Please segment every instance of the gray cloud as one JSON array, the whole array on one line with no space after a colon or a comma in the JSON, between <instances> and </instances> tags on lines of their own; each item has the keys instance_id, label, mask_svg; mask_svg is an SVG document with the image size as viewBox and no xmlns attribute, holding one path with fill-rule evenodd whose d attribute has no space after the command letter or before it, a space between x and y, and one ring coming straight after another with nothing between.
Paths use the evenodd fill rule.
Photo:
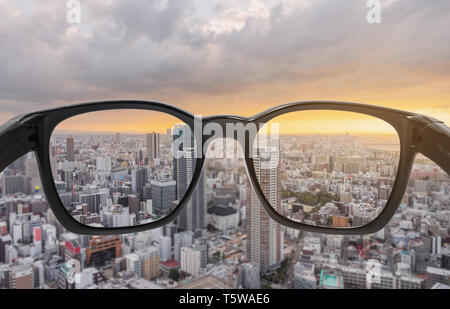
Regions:
<instances>
[{"instance_id":1,"label":"gray cloud","mask_svg":"<svg viewBox=\"0 0 450 309\"><path fill-rule=\"evenodd\" d=\"M18 17L14 17L14 10L24 10L11 1L0 2L0 17L4 20L0 35L0 111L13 114L71 102L120 98L136 98L160 100L175 104L199 98L229 97L237 107L236 98L250 96L252 92L264 94L270 89L279 86L280 91L298 89L299 100L311 89L325 97L343 94L331 87L342 88L362 96L374 89L400 89L406 92L418 85L431 85L442 88L440 96L450 95L444 86L449 85L450 49L448 38L450 2L446 0L427 1L421 0L397 0L382 10L382 24L369 26L365 20L367 9L362 0L317 0L307 7L300 7L286 14L284 1L268 8L268 18L250 13L237 29L220 32L209 29L212 21L219 19L227 6L218 2L211 12L203 13L200 1L112 1L82 1L82 24L73 26L67 23L65 1L48 0L34 3L34 8ZM324 91L318 91L318 85L324 85ZM280 93L279 99L291 98Z\"/></svg>"}]
</instances>

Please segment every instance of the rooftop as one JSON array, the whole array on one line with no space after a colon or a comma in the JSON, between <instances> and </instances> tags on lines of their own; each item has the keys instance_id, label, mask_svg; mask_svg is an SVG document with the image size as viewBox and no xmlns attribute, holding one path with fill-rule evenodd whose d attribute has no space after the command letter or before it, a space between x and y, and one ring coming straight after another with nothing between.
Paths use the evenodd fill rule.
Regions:
<instances>
[{"instance_id":1,"label":"rooftop","mask_svg":"<svg viewBox=\"0 0 450 309\"><path fill-rule=\"evenodd\" d=\"M212 275L207 275L192 280L192 281L180 285L175 289L229 289L234 288L225 282Z\"/></svg>"},{"instance_id":2,"label":"rooftop","mask_svg":"<svg viewBox=\"0 0 450 309\"><path fill-rule=\"evenodd\" d=\"M159 263L161 264L167 268L169 269L179 267L180 265L180 263L178 261L174 260L169 260Z\"/></svg>"}]
</instances>

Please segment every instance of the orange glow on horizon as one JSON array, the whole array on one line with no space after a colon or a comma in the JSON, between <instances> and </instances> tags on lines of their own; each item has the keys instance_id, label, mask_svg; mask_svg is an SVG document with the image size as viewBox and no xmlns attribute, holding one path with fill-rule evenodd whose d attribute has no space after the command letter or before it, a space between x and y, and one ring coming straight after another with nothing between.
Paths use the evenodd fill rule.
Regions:
<instances>
[{"instance_id":1,"label":"orange glow on horizon","mask_svg":"<svg viewBox=\"0 0 450 309\"><path fill-rule=\"evenodd\" d=\"M380 135L396 134L395 130L387 123L377 118L361 114L349 112L323 110L305 111L294 112L274 118L266 124L267 134L273 130L278 131L279 135L318 134L363 134L368 135L373 134ZM141 110L111 110L82 114L66 120L59 124L55 129L55 133L60 134L79 133L89 134L87 133L112 134L116 133L133 134L142 134L154 132L165 134L167 129L171 128L176 124L182 123L180 120L172 116L160 112Z\"/></svg>"}]
</instances>

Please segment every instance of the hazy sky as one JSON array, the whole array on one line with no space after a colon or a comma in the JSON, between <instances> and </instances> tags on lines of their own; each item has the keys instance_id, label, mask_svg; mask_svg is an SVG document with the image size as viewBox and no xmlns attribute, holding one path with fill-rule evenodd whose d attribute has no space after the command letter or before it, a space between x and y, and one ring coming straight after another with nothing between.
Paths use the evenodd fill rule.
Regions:
<instances>
[{"instance_id":1,"label":"hazy sky","mask_svg":"<svg viewBox=\"0 0 450 309\"><path fill-rule=\"evenodd\" d=\"M346 100L388 106L428 114L450 123L450 0L382 0L381 24L367 24L366 0L341 0L225 1L207 0L148 1L126 0L81 1L81 24L69 24L66 19L67 9L65 0L0 0L0 123L17 114L65 104L106 99L144 99L166 102L203 115L219 113L250 115L281 103L303 100Z\"/></svg>"}]
</instances>

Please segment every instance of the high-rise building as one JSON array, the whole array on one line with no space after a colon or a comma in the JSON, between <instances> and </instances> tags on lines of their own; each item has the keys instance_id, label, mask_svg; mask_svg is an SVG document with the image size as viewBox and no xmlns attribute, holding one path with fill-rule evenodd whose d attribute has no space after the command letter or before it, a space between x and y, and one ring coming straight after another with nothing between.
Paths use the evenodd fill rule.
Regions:
<instances>
[{"instance_id":1,"label":"high-rise building","mask_svg":"<svg viewBox=\"0 0 450 309\"><path fill-rule=\"evenodd\" d=\"M16 246L21 244L23 239L23 222L19 221L15 221L12 225L12 232L13 244L16 245Z\"/></svg>"},{"instance_id":2,"label":"high-rise building","mask_svg":"<svg viewBox=\"0 0 450 309\"><path fill-rule=\"evenodd\" d=\"M183 231L185 232L175 233L174 236L174 258L176 261L180 261L181 248L183 247L187 247L192 245L193 237L193 232L191 231Z\"/></svg>"},{"instance_id":3,"label":"high-rise building","mask_svg":"<svg viewBox=\"0 0 450 309\"><path fill-rule=\"evenodd\" d=\"M117 200L117 204L119 204L123 206L123 207L127 207L129 206L128 204L128 200L129 200L128 196L124 195L120 196L118 196Z\"/></svg>"},{"instance_id":4,"label":"high-rise building","mask_svg":"<svg viewBox=\"0 0 450 309\"><path fill-rule=\"evenodd\" d=\"M194 136L191 131L188 125L182 124L175 124L172 129L172 144L173 166L173 180L177 181L177 199L180 195L184 195L186 188L187 188L185 183L183 183L181 188L179 188L178 167L178 161L179 157L178 152L182 151L185 149L189 149L194 147ZM187 176L182 176L183 178ZM184 186L184 191L182 190ZM190 178L189 181L190 184Z\"/></svg>"},{"instance_id":5,"label":"high-rise building","mask_svg":"<svg viewBox=\"0 0 450 309\"><path fill-rule=\"evenodd\" d=\"M254 263L244 263L239 270L240 278L241 278L240 283L241 284L243 288L250 289L259 289L260 287L260 269L258 265Z\"/></svg>"},{"instance_id":6,"label":"high-rise building","mask_svg":"<svg viewBox=\"0 0 450 309\"><path fill-rule=\"evenodd\" d=\"M44 274L44 262L41 260L34 262L32 268L33 266L33 272L34 272L33 276L34 282L34 287L37 288L42 288L45 283Z\"/></svg>"},{"instance_id":7,"label":"high-rise building","mask_svg":"<svg viewBox=\"0 0 450 309\"><path fill-rule=\"evenodd\" d=\"M36 249L36 251L39 255L42 251L42 227L40 226L35 226L31 228L32 232L32 235L33 243Z\"/></svg>"},{"instance_id":8,"label":"high-rise building","mask_svg":"<svg viewBox=\"0 0 450 309\"><path fill-rule=\"evenodd\" d=\"M144 193L143 195L144 189L144 185L146 184L147 180L147 171L146 167L139 167L136 169L132 170L132 192L135 193L139 194L139 198L143 200Z\"/></svg>"},{"instance_id":9,"label":"high-rise building","mask_svg":"<svg viewBox=\"0 0 450 309\"><path fill-rule=\"evenodd\" d=\"M27 264L28 265L19 265L11 267L9 274L9 289L34 289L34 272L32 266Z\"/></svg>"},{"instance_id":10,"label":"high-rise building","mask_svg":"<svg viewBox=\"0 0 450 309\"><path fill-rule=\"evenodd\" d=\"M126 270L135 274L136 277L141 278L142 276L142 266L140 257L135 253L131 253L125 256L126 266Z\"/></svg>"},{"instance_id":11,"label":"high-rise building","mask_svg":"<svg viewBox=\"0 0 450 309\"><path fill-rule=\"evenodd\" d=\"M140 210L140 200L138 196L134 194L130 194L129 196L128 194L128 201L129 213L132 214L138 214Z\"/></svg>"},{"instance_id":12,"label":"high-rise building","mask_svg":"<svg viewBox=\"0 0 450 309\"><path fill-rule=\"evenodd\" d=\"M96 192L98 193L82 194L79 197L81 205L82 204L87 204L88 208L91 213L100 213L100 206L105 205L106 203L106 193L104 192Z\"/></svg>"},{"instance_id":13,"label":"high-rise building","mask_svg":"<svg viewBox=\"0 0 450 309\"><path fill-rule=\"evenodd\" d=\"M98 171L108 172L111 171L112 166L111 157L107 156L103 156L105 157L97 157L96 160L96 167Z\"/></svg>"},{"instance_id":14,"label":"high-rise building","mask_svg":"<svg viewBox=\"0 0 450 309\"><path fill-rule=\"evenodd\" d=\"M200 253L201 264L201 268L205 268L208 262L208 246L207 239L205 238L198 238L200 239L196 239L194 243L192 244L192 248L199 251Z\"/></svg>"},{"instance_id":15,"label":"high-rise building","mask_svg":"<svg viewBox=\"0 0 450 309\"><path fill-rule=\"evenodd\" d=\"M149 161L154 161L154 159L159 158L160 158L160 134L158 133L152 132L154 133L149 133L146 135L146 139L147 157Z\"/></svg>"},{"instance_id":16,"label":"high-rise building","mask_svg":"<svg viewBox=\"0 0 450 309\"><path fill-rule=\"evenodd\" d=\"M6 261L6 247L11 245L12 243L12 239L10 235L9 234L5 234L5 235L0 236L0 263L5 263Z\"/></svg>"},{"instance_id":17,"label":"high-rise building","mask_svg":"<svg viewBox=\"0 0 450 309\"><path fill-rule=\"evenodd\" d=\"M35 154L29 154L24 157L26 157L25 162L25 175L31 178L31 188L33 189L37 187L41 187L42 186L37 161L34 155Z\"/></svg>"},{"instance_id":18,"label":"high-rise building","mask_svg":"<svg viewBox=\"0 0 450 309\"><path fill-rule=\"evenodd\" d=\"M93 236L89 242L89 245L86 249L86 264L88 265L92 264L97 265L104 265L109 261L115 258L122 256L122 249L121 242L119 236L109 235L111 236Z\"/></svg>"},{"instance_id":19,"label":"high-rise building","mask_svg":"<svg viewBox=\"0 0 450 309\"><path fill-rule=\"evenodd\" d=\"M19 193L23 193L28 195L32 193L32 186L31 182L32 178L28 176L22 175L16 175L6 176L7 175L3 176L2 187L2 193L3 195Z\"/></svg>"},{"instance_id":20,"label":"high-rise building","mask_svg":"<svg viewBox=\"0 0 450 309\"><path fill-rule=\"evenodd\" d=\"M160 260L161 261L163 262L171 259L171 237L167 236L160 236L159 240Z\"/></svg>"},{"instance_id":21,"label":"high-rise building","mask_svg":"<svg viewBox=\"0 0 450 309\"><path fill-rule=\"evenodd\" d=\"M70 136L66 138L67 157L67 161L72 162L76 161L75 160L74 143L74 138L71 136Z\"/></svg>"},{"instance_id":22,"label":"high-rise building","mask_svg":"<svg viewBox=\"0 0 450 309\"><path fill-rule=\"evenodd\" d=\"M177 151L174 155L174 161L175 161L173 174L177 177L173 179L177 182L177 199L181 200L185 194L191 182L195 168L195 163L194 152L193 148L189 148L191 149L186 149L181 151Z\"/></svg>"},{"instance_id":23,"label":"high-rise building","mask_svg":"<svg viewBox=\"0 0 450 309\"><path fill-rule=\"evenodd\" d=\"M109 228L129 226L130 225L129 218L129 208L127 207L123 207L122 205L118 204L119 205L115 205L107 206L103 207L101 211L103 219L103 224L104 226Z\"/></svg>"},{"instance_id":24,"label":"high-rise building","mask_svg":"<svg viewBox=\"0 0 450 309\"><path fill-rule=\"evenodd\" d=\"M151 183L148 183L144 184L143 190L143 194L142 199L144 201L150 200L152 199L151 192Z\"/></svg>"},{"instance_id":25,"label":"high-rise building","mask_svg":"<svg viewBox=\"0 0 450 309\"><path fill-rule=\"evenodd\" d=\"M388 200L390 193L391 189L390 186L384 185L386 186L381 186L379 189L379 199L384 200Z\"/></svg>"},{"instance_id":26,"label":"high-rise building","mask_svg":"<svg viewBox=\"0 0 450 309\"><path fill-rule=\"evenodd\" d=\"M136 252L140 257L142 272L142 277L148 280L151 280L159 275L159 262L160 258L159 253L159 249L155 246L151 246L140 250Z\"/></svg>"},{"instance_id":27,"label":"high-rise building","mask_svg":"<svg viewBox=\"0 0 450 309\"><path fill-rule=\"evenodd\" d=\"M432 244L431 248L431 252L432 254L436 254L440 255L441 253L442 241L442 237L438 235L436 236L431 236L431 244Z\"/></svg>"},{"instance_id":28,"label":"high-rise building","mask_svg":"<svg viewBox=\"0 0 450 309\"><path fill-rule=\"evenodd\" d=\"M176 182L168 180L163 181L155 180L151 180L151 192L153 209L155 213L160 214L168 213L171 209L172 202L176 199Z\"/></svg>"},{"instance_id":29,"label":"high-rise building","mask_svg":"<svg viewBox=\"0 0 450 309\"><path fill-rule=\"evenodd\" d=\"M426 277L425 284L428 289L432 287L437 283L441 283L443 284L450 285L450 271L448 270L429 266L429 267L426 268L426 272L425 273Z\"/></svg>"},{"instance_id":30,"label":"high-rise building","mask_svg":"<svg viewBox=\"0 0 450 309\"><path fill-rule=\"evenodd\" d=\"M73 265L71 261L66 261L66 262L62 264L60 268L57 282L60 289L74 289L75 287L75 282L73 281L69 281L70 276L72 271Z\"/></svg>"},{"instance_id":31,"label":"high-rise building","mask_svg":"<svg viewBox=\"0 0 450 309\"><path fill-rule=\"evenodd\" d=\"M76 260L81 264L79 265L83 265L84 262L81 251L82 251L79 239L73 238L75 239L69 239L65 241L64 250L64 255L65 253L64 259L65 261Z\"/></svg>"},{"instance_id":32,"label":"high-rise building","mask_svg":"<svg viewBox=\"0 0 450 309\"><path fill-rule=\"evenodd\" d=\"M201 264L201 255L200 251L190 247L183 247L182 246L180 256L181 254L181 270L192 275L193 276L197 276L200 274Z\"/></svg>"},{"instance_id":33,"label":"high-rise building","mask_svg":"<svg viewBox=\"0 0 450 309\"><path fill-rule=\"evenodd\" d=\"M202 172L199 182L191 198L183 209L178 219L178 227L185 231L189 230L194 232L194 238L201 237L206 225L205 222L206 217L204 176ZM174 166L177 186L177 200L181 200L185 194L191 182L194 173L196 161L194 154L194 148L185 148L185 149L176 153Z\"/></svg>"},{"instance_id":34,"label":"high-rise building","mask_svg":"<svg viewBox=\"0 0 450 309\"><path fill-rule=\"evenodd\" d=\"M256 194L249 185L249 190L253 192L247 194L248 200L246 209L247 213L246 216L248 233L247 248L247 256L250 261L260 266L261 272L268 273L279 267L282 259L282 233L278 224L271 219L261 204ZM281 188L279 151L273 149L267 150L257 149L255 154L254 163L255 172L262 190L267 199L275 210L280 212L281 208L281 197L280 192Z\"/></svg>"},{"instance_id":35,"label":"high-rise building","mask_svg":"<svg viewBox=\"0 0 450 309\"><path fill-rule=\"evenodd\" d=\"M0 221L0 236L5 235L6 235L8 231L7 229L7 225L6 221Z\"/></svg>"}]
</instances>

